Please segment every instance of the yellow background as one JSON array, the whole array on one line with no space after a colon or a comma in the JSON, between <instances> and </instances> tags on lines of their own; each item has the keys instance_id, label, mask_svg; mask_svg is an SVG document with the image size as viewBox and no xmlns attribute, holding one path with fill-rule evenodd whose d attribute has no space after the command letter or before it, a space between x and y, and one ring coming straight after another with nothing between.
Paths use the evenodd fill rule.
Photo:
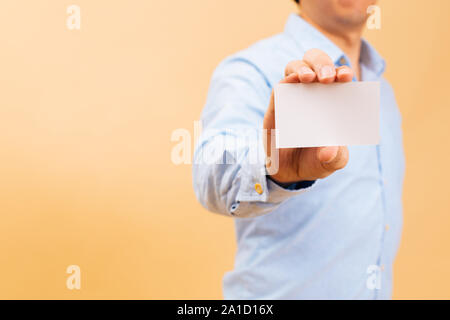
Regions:
<instances>
[{"instance_id":1,"label":"yellow background","mask_svg":"<svg viewBox=\"0 0 450 320\"><path fill-rule=\"evenodd\" d=\"M179 127L193 131L193 121L197 120L204 103L211 72L224 57L282 29L289 13L296 9L291 0L197 0L191 1L107 0L2 0L0 7L0 298L137 298L221 298L222 273L232 268L235 245L232 219L208 213L197 203L191 185L191 169L189 165L174 166L171 161L171 132ZM380 2L382 9L382 29L365 33L388 62L387 77L394 86L402 113L407 161L407 173L404 198L405 218L403 238L395 269L395 298L450 298L450 170L449 131L450 103L449 85L450 69L450 1L386 0ZM82 23L80 32L66 29L66 7L74 3L81 7ZM66 285L66 267L73 264L81 266L81 290L67 290Z\"/></svg>"}]
</instances>

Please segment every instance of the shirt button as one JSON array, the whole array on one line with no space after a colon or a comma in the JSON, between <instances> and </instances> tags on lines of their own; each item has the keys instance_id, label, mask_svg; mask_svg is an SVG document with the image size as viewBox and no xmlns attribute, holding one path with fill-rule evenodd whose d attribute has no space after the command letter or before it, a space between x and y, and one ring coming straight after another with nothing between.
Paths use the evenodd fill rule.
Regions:
<instances>
[{"instance_id":1,"label":"shirt button","mask_svg":"<svg viewBox=\"0 0 450 320\"><path fill-rule=\"evenodd\" d=\"M346 59L343 57L341 57L339 61L339 64L342 65L346 65L347 63Z\"/></svg>"},{"instance_id":2,"label":"shirt button","mask_svg":"<svg viewBox=\"0 0 450 320\"><path fill-rule=\"evenodd\" d=\"M385 270L385 267L383 263L380 267L380 270L383 271Z\"/></svg>"},{"instance_id":3,"label":"shirt button","mask_svg":"<svg viewBox=\"0 0 450 320\"><path fill-rule=\"evenodd\" d=\"M263 193L263 189L261 185L262 184L256 183L254 186L255 191L259 194L261 195Z\"/></svg>"},{"instance_id":4,"label":"shirt button","mask_svg":"<svg viewBox=\"0 0 450 320\"><path fill-rule=\"evenodd\" d=\"M385 226L385 230L388 231L390 227L389 224L386 224Z\"/></svg>"}]
</instances>

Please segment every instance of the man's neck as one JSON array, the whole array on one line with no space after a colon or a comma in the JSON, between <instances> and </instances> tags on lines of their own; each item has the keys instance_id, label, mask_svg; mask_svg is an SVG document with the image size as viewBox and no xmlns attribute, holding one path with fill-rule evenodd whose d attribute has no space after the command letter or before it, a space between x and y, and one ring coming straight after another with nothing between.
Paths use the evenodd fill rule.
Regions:
<instances>
[{"instance_id":1,"label":"man's neck","mask_svg":"<svg viewBox=\"0 0 450 320\"><path fill-rule=\"evenodd\" d=\"M323 34L331 41L335 44L347 55L350 60L351 65L353 69L358 80L360 79L360 64L361 40L362 30L349 31L344 33L332 32L327 30L316 23L306 15L300 14L302 18L318 30Z\"/></svg>"}]
</instances>

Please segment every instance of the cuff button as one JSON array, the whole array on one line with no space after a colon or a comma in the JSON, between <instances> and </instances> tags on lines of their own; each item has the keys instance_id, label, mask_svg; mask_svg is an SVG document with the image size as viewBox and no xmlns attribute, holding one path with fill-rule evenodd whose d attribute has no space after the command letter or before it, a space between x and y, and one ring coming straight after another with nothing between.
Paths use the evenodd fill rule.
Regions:
<instances>
[{"instance_id":1,"label":"cuff button","mask_svg":"<svg viewBox=\"0 0 450 320\"><path fill-rule=\"evenodd\" d=\"M256 192L261 195L263 193L263 189L261 185L262 184L256 183L254 186Z\"/></svg>"}]
</instances>

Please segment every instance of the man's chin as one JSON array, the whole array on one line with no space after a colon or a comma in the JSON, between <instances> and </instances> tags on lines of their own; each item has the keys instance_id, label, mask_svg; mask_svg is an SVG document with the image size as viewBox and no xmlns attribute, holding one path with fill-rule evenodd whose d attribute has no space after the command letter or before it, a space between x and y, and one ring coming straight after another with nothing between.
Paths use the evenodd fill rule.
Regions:
<instances>
[{"instance_id":1,"label":"man's chin","mask_svg":"<svg viewBox=\"0 0 450 320\"><path fill-rule=\"evenodd\" d=\"M336 4L337 4L337 8L338 19L340 23L346 25L355 27L362 26L366 22L367 18L367 8L363 7L367 4L363 4L360 0L338 0Z\"/></svg>"},{"instance_id":2,"label":"man's chin","mask_svg":"<svg viewBox=\"0 0 450 320\"><path fill-rule=\"evenodd\" d=\"M337 21L340 25L345 26L349 28L359 28L363 27L367 20L367 14L354 13L348 15L340 16L336 19L339 21Z\"/></svg>"}]
</instances>

